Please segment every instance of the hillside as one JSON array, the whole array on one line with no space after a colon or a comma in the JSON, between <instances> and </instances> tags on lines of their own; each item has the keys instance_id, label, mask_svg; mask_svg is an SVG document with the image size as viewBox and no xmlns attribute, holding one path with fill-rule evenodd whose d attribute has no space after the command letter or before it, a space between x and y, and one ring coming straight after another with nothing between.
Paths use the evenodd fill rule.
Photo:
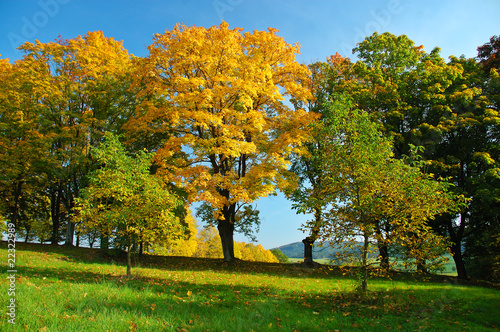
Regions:
<instances>
[{"instance_id":1,"label":"hillside","mask_svg":"<svg viewBox=\"0 0 500 332\"><path fill-rule=\"evenodd\" d=\"M123 257L119 254L104 255L95 249L33 244L16 243L15 281L5 277L0 279L0 287L16 291L7 293L14 308L0 315L0 331L222 331L356 331L360 330L451 331L491 331L500 325L497 309L500 305L500 291L491 288L473 287L465 284L457 285L458 280L450 277L395 274L389 279L369 279L369 292L362 296L356 289L359 284L357 269L326 266L315 269L306 269L297 264L260 263L240 261L226 263L219 259L154 256L135 257L131 280L124 277L125 267ZM0 245L0 254L7 258L7 246L4 241ZM8 268L6 260L0 264L5 272ZM8 320L14 320L14 326Z\"/></svg>"},{"instance_id":2,"label":"hillside","mask_svg":"<svg viewBox=\"0 0 500 332\"><path fill-rule=\"evenodd\" d=\"M340 269L328 265L315 269L307 269L298 264L261 263L241 261L226 263L219 259L154 256L135 257L131 279L124 278L125 264L122 256L118 254L105 255L95 249L16 243L15 262L15 281L8 276L0 279L2 289L15 289L15 293L5 291L14 307L1 313L0 331L198 331L355 331L359 330L454 331L491 331L500 325L497 309L500 305L500 292L496 289L459 285L456 278L395 273L390 279L369 279L369 292L362 296L356 289L359 284L356 268ZM0 245L0 254L7 258L7 246L4 241ZM5 259L0 264L4 272L11 268ZM8 323L14 318L15 325Z\"/></svg>"},{"instance_id":3,"label":"hillside","mask_svg":"<svg viewBox=\"0 0 500 332\"><path fill-rule=\"evenodd\" d=\"M287 257L292 258L304 258L304 244L301 242L294 242L274 249L280 249ZM341 247L333 247L326 243L322 247L316 246L313 249L313 259L331 259L335 253L342 251Z\"/></svg>"}]
</instances>

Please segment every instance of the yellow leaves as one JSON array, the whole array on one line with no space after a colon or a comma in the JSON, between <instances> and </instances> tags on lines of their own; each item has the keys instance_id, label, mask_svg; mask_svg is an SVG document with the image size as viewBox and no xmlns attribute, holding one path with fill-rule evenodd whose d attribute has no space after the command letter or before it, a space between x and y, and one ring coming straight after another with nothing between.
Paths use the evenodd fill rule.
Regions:
<instances>
[{"instance_id":1,"label":"yellow leaves","mask_svg":"<svg viewBox=\"0 0 500 332\"><path fill-rule=\"evenodd\" d=\"M473 157L474 159L479 161L486 165L493 165L495 164L495 160L493 159L489 153L485 152L477 152L473 154Z\"/></svg>"},{"instance_id":2,"label":"yellow leaves","mask_svg":"<svg viewBox=\"0 0 500 332\"><path fill-rule=\"evenodd\" d=\"M299 45L288 45L273 29L243 33L241 28L230 29L228 24L224 22L220 25L207 28L177 25L171 30L154 36L153 44L149 46L149 56L138 64L135 87L143 87L140 96L153 95L161 104L145 100L141 107L146 114L134 120L151 122L168 119L163 128L164 132L172 131L178 133L165 141L165 145L157 152L157 159L166 161L170 174L168 178L185 187L190 194L190 200L205 200L217 208L239 201L248 202L275 191L277 173L286 171L289 163L286 159L292 152L301 152L300 146L311 137L308 126L317 116L302 110L294 111L280 101L286 98L304 101L313 97L309 89L310 73L307 67L296 62L295 57L299 50ZM187 161L173 161L169 159L182 151L186 153ZM229 197L222 197L220 193L222 189L230 191ZM139 126L148 130L147 124Z\"/></svg>"}]
</instances>

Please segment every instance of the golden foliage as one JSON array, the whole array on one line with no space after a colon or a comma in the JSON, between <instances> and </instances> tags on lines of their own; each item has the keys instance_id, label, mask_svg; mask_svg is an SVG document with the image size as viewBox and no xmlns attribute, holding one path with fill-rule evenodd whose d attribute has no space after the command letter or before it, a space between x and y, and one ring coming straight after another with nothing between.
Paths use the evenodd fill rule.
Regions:
<instances>
[{"instance_id":1,"label":"golden foliage","mask_svg":"<svg viewBox=\"0 0 500 332\"><path fill-rule=\"evenodd\" d=\"M139 63L139 74L135 84L140 90L139 95L143 100L135 118L129 122L128 127L148 131L152 121L160 121L164 123L163 131L173 133L155 157L162 166L165 177L188 190L192 201L205 201L215 208L216 218L223 218L219 209L237 202L251 202L256 199L273 193L277 184L285 185L281 175L289 165L287 158L292 152L300 152L301 146L309 137L307 126L316 116L301 109L294 110L285 104L286 99L305 100L313 97L306 87L310 77L307 67L296 62L295 56L299 51L299 46L287 44L273 29L243 33L241 28L229 29L227 22L208 28L177 25L172 30L155 35L153 43L149 48L149 56ZM185 159L173 158L182 154Z\"/></svg>"}]
</instances>

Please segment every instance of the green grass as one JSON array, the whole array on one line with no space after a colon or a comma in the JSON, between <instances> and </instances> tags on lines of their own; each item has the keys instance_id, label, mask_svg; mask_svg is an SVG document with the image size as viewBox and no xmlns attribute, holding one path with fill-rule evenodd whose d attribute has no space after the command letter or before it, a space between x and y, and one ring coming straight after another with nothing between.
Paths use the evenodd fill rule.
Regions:
<instances>
[{"instance_id":1,"label":"green grass","mask_svg":"<svg viewBox=\"0 0 500 332\"><path fill-rule=\"evenodd\" d=\"M122 259L105 257L95 250L36 245L18 244L16 250L17 277L16 282L16 325L9 324L5 308L1 311L0 331L253 331L362 331L413 330L444 331L492 331L500 327L500 293L497 289L457 284L454 278L440 276L424 279L419 275L397 274L391 279L369 279L369 293L362 297L355 290L359 283L355 270L343 272L331 266L313 270L303 268L295 264L272 264L243 262L225 263L220 260L147 256L131 270L135 278L129 281L124 277L125 269ZM7 302L7 247L3 242L0 251L3 255L1 285L4 308Z\"/></svg>"}]
</instances>

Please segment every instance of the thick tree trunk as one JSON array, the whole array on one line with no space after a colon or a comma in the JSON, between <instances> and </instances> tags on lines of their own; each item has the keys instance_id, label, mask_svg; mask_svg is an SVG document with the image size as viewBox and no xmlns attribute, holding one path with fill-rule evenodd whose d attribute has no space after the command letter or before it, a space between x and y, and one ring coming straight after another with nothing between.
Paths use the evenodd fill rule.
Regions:
<instances>
[{"instance_id":1,"label":"thick tree trunk","mask_svg":"<svg viewBox=\"0 0 500 332\"><path fill-rule=\"evenodd\" d=\"M231 261L235 259L234 252L234 238L233 240L234 232L234 224L235 204L232 204L231 206L223 208L223 213L224 219L221 218L218 222L218 229L221 241L223 256L225 261Z\"/></svg>"},{"instance_id":2,"label":"thick tree trunk","mask_svg":"<svg viewBox=\"0 0 500 332\"><path fill-rule=\"evenodd\" d=\"M379 244L378 247L379 251L380 263L380 267L385 270L389 270L390 265L389 261L389 257L388 246L385 244Z\"/></svg>"},{"instance_id":3,"label":"thick tree trunk","mask_svg":"<svg viewBox=\"0 0 500 332\"><path fill-rule=\"evenodd\" d=\"M221 239L222 249L225 262L226 261L230 261L234 260L234 242L233 238L234 230L234 224L229 220L219 220L218 225L219 234Z\"/></svg>"},{"instance_id":4,"label":"thick tree trunk","mask_svg":"<svg viewBox=\"0 0 500 332\"><path fill-rule=\"evenodd\" d=\"M424 273L428 273L428 271L426 265L426 261L423 259L422 259L417 262L417 272Z\"/></svg>"},{"instance_id":5,"label":"thick tree trunk","mask_svg":"<svg viewBox=\"0 0 500 332\"><path fill-rule=\"evenodd\" d=\"M452 254L456 267L457 273L457 277L460 279L468 279L468 278L465 265L462 254L461 246L460 242L457 244L453 244L450 249L451 249Z\"/></svg>"},{"instance_id":6,"label":"thick tree trunk","mask_svg":"<svg viewBox=\"0 0 500 332\"><path fill-rule=\"evenodd\" d=\"M383 237L385 233L387 237L390 232L389 222L386 220L385 225L379 221L376 224L376 230L375 230L377 242L377 246L379 251L380 267L385 270L389 270L390 266L389 253L389 248L387 244L386 237Z\"/></svg>"},{"instance_id":7,"label":"thick tree trunk","mask_svg":"<svg viewBox=\"0 0 500 332\"><path fill-rule=\"evenodd\" d=\"M311 237L307 237L302 241L304 244L304 264L307 266L313 265L313 259L312 252L314 241Z\"/></svg>"},{"instance_id":8,"label":"thick tree trunk","mask_svg":"<svg viewBox=\"0 0 500 332\"><path fill-rule=\"evenodd\" d=\"M109 248L109 237L104 235L101 235L100 242L100 249L104 251L107 251Z\"/></svg>"},{"instance_id":9,"label":"thick tree trunk","mask_svg":"<svg viewBox=\"0 0 500 332\"><path fill-rule=\"evenodd\" d=\"M313 246L314 242L318 239L319 233L320 228L322 223L322 218L321 220L322 213L321 208L316 207L314 212L315 218L314 226L311 231L311 235L302 240L304 244L304 266L314 266L313 253Z\"/></svg>"}]
</instances>

